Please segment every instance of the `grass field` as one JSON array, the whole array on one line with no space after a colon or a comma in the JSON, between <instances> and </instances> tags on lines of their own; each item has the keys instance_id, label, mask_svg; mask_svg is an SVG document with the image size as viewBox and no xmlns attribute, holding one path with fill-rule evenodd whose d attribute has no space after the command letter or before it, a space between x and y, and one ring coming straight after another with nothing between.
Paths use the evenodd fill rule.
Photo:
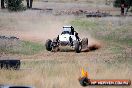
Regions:
<instances>
[{"instance_id":1,"label":"grass field","mask_svg":"<svg viewBox=\"0 0 132 88\"><path fill-rule=\"evenodd\" d=\"M37 88L82 88L78 81L78 79L81 74L81 67L88 71L90 79L132 79L132 49L132 17L117 17L95 18L76 17L72 16L63 16L45 15L40 11L27 10L29 11L14 13L10 13L5 11L1 11L0 16L0 35L13 35L19 37L22 42L21 47L17 47L17 51L8 52L8 53L1 51L1 57L16 57L20 58L21 62L21 69L17 71L9 70L0 70L0 84L23 85L29 85L33 86ZM51 39L60 34L62 25L73 25L78 32L80 37L89 37L89 46L95 46L99 49L87 52L82 52L78 54L70 50L65 52L65 50L58 52L50 52L46 51L44 46L45 40L49 38ZM91 86L87 88L106 88L105 86ZM123 86L119 88L131 88L132 86ZM117 86L109 86L108 88L117 88Z\"/></svg>"},{"instance_id":2,"label":"grass field","mask_svg":"<svg viewBox=\"0 0 132 88\"><path fill-rule=\"evenodd\" d=\"M1 46L0 48L0 52L2 52L8 54L17 54L30 55L41 52L42 51L46 48L43 47L45 46L40 43L33 42L29 41L19 41L19 43L14 46L13 45L10 47L8 47L8 44L10 43L6 43L5 46Z\"/></svg>"},{"instance_id":3,"label":"grass field","mask_svg":"<svg viewBox=\"0 0 132 88\"><path fill-rule=\"evenodd\" d=\"M57 52L55 53L51 52L51 53L44 50L40 53L33 55L27 56L28 53L32 52L32 48L31 50L26 47L33 46L34 49L38 48L38 49L34 51L37 52L39 48L39 46L34 45L34 43L29 42L25 42L26 45L24 47L28 50L24 52L26 53L21 53L23 57L23 54L28 59L22 60L22 70L18 71L11 71L1 70L0 73L2 75L0 81L1 83L21 85L32 85L37 87L38 88L44 88L42 87L51 88L68 88L66 87L73 88L79 88L81 87L78 82L78 78L80 75L80 70L83 66L89 73L90 78L105 79L111 78L116 79L131 79L131 71L132 65L131 54L132 50L131 45L132 45L131 24L131 18L104 18L86 19L78 18L71 21L70 20L70 24L74 25L76 29L80 32L82 31L82 33L86 36L90 36L86 34L88 34L92 37L101 41L101 47L99 50L88 52L83 52L79 54L77 54L73 52ZM122 22L122 26L121 24L117 22ZM110 21L111 23L108 22ZM69 58L66 57L68 56Z\"/></svg>"}]
</instances>

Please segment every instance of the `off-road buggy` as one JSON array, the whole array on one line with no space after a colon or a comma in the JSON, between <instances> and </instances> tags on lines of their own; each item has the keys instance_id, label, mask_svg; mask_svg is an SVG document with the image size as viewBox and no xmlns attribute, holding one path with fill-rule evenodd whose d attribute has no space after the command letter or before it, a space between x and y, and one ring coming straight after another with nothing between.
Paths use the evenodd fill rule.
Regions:
<instances>
[{"instance_id":1,"label":"off-road buggy","mask_svg":"<svg viewBox=\"0 0 132 88\"><path fill-rule=\"evenodd\" d=\"M80 38L77 32L73 30L75 29L71 26L63 26L63 30L61 34L56 37L58 38L54 38L53 41L49 39L46 41L45 45L47 50L49 51L53 51L57 48L59 51L59 46L68 46L72 47L75 51L76 53L80 53L82 49L86 49L88 46L88 38L86 38L80 39Z\"/></svg>"}]
</instances>

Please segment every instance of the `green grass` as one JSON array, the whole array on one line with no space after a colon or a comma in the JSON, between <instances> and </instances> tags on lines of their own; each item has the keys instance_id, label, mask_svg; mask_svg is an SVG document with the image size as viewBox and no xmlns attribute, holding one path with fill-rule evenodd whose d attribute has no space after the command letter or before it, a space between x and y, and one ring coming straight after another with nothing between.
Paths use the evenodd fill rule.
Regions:
<instances>
[{"instance_id":1,"label":"green grass","mask_svg":"<svg viewBox=\"0 0 132 88\"><path fill-rule=\"evenodd\" d=\"M95 21L91 20L80 19L76 19L72 21L71 20L71 24L77 28L78 29L82 29L89 30L94 29L97 25Z\"/></svg>"},{"instance_id":2,"label":"green grass","mask_svg":"<svg viewBox=\"0 0 132 88\"><path fill-rule=\"evenodd\" d=\"M24 54L28 54L26 55L30 54L34 54L44 50L44 45L38 43L26 41L23 41L22 44L22 48L20 52L20 53Z\"/></svg>"},{"instance_id":3,"label":"green grass","mask_svg":"<svg viewBox=\"0 0 132 88\"><path fill-rule=\"evenodd\" d=\"M19 42L19 44L15 46L13 46L10 48L3 48L0 52L3 52L13 54L19 54L28 55L32 55L40 52L44 50L45 50L45 49L44 45L39 43L27 41L23 41ZM7 45L8 45L8 44L7 43Z\"/></svg>"}]
</instances>

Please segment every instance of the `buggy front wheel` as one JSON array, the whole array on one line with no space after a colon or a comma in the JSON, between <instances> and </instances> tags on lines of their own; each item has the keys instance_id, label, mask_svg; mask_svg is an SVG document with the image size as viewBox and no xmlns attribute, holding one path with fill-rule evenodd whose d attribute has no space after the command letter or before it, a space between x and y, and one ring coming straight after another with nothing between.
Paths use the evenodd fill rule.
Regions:
<instances>
[{"instance_id":1,"label":"buggy front wheel","mask_svg":"<svg viewBox=\"0 0 132 88\"><path fill-rule=\"evenodd\" d=\"M81 51L81 44L78 42L80 41L76 41L74 42L75 46L75 51L76 53L80 53Z\"/></svg>"}]
</instances>

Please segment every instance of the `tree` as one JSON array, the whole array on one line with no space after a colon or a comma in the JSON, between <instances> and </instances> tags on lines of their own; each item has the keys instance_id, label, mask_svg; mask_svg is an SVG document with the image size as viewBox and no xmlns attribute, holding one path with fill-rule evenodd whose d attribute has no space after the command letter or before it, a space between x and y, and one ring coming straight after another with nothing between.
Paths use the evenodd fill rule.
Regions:
<instances>
[{"instance_id":1,"label":"tree","mask_svg":"<svg viewBox=\"0 0 132 88\"><path fill-rule=\"evenodd\" d=\"M24 6L22 2L24 0L5 0L5 2L7 6L8 10L13 11L17 11L24 10Z\"/></svg>"},{"instance_id":2,"label":"tree","mask_svg":"<svg viewBox=\"0 0 132 88\"><path fill-rule=\"evenodd\" d=\"M115 0L114 3L115 8L116 7L120 7L121 3L126 3L130 9L130 6L132 6L132 0Z\"/></svg>"},{"instance_id":3,"label":"tree","mask_svg":"<svg viewBox=\"0 0 132 88\"><path fill-rule=\"evenodd\" d=\"M125 12L122 10L125 8L122 8L122 5L125 5L127 9L126 8L126 13L127 13L129 9L132 5L132 0L115 0L114 2L114 6L117 7L121 7L121 13ZM131 10L132 12L132 9Z\"/></svg>"},{"instance_id":4,"label":"tree","mask_svg":"<svg viewBox=\"0 0 132 88\"><path fill-rule=\"evenodd\" d=\"M132 0L126 0L127 5L128 3L128 7L129 9L131 5L132 7Z\"/></svg>"},{"instance_id":5,"label":"tree","mask_svg":"<svg viewBox=\"0 0 132 88\"><path fill-rule=\"evenodd\" d=\"M4 0L1 0L1 7L2 9L5 8L4 4Z\"/></svg>"}]
</instances>

